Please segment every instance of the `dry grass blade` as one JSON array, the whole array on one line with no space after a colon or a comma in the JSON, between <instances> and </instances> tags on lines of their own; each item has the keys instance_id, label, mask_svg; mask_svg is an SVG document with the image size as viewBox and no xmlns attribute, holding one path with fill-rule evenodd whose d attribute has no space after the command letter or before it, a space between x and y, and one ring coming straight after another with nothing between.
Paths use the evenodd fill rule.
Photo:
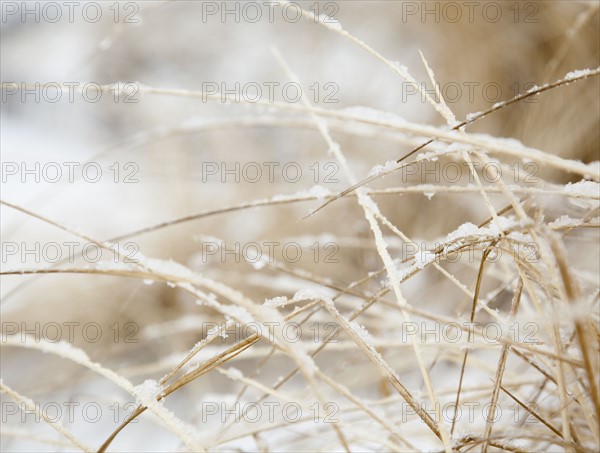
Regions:
<instances>
[{"instance_id":1,"label":"dry grass blade","mask_svg":"<svg viewBox=\"0 0 600 453\"><path fill-rule=\"evenodd\" d=\"M600 74L600 67L575 77L567 77L518 95L508 100L496 104L482 112L478 112L467 119L453 126L451 130L460 130L464 127L492 113L511 105L527 99L548 90L562 86L578 80L581 80L596 76ZM312 211L305 218L312 216L330 204L343 197L348 195L363 186L387 175L399 170L399 166L390 170L384 171L379 174L370 176L347 188ZM424 142L406 154L396 160L396 164L400 164L438 139L438 137L434 137Z\"/></svg>"}]
</instances>

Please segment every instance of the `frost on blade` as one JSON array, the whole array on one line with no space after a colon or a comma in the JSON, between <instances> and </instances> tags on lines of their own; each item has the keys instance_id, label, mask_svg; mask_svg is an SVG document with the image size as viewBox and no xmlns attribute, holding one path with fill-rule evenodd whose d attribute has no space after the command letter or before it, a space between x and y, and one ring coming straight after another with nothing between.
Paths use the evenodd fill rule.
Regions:
<instances>
[{"instance_id":1,"label":"frost on blade","mask_svg":"<svg viewBox=\"0 0 600 453\"><path fill-rule=\"evenodd\" d=\"M137 398L137 404L143 405L151 410L175 432L183 439L189 448L204 450L197 444L195 439L196 435L193 427L177 418L174 414L163 406L162 401L156 400L161 396L163 389L161 385L156 380L147 380L132 389Z\"/></svg>"},{"instance_id":2,"label":"frost on blade","mask_svg":"<svg viewBox=\"0 0 600 453\"><path fill-rule=\"evenodd\" d=\"M419 269L423 269L427 265L435 261L436 257L436 253L426 250L420 250L415 256L415 266Z\"/></svg>"},{"instance_id":3,"label":"frost on blade","mask_svg":"<svg viewBox=\"0 0 600 453\"><path fill-rule=\"evenodd\" d=\"M600 197L600 184L596 182L592 181L584 181L586 180L575 183L571 183L567 184L564 188L564 192L569 194L593 197Z\"/></svg>"},{"instance_id":4,"label":"frost on blade","mask_svg":"<svg viewBox=\"0 0 600 453\"><path fill-rule=\"evenodd\" d=\"M225 315L229 317L239 321L244 324L248 324L253 322L253 319L250 313L243 307L238 306L234 305L224 305L221 307Z\"/></svg>"},{"instance_id":5,"label":"frost on blade","mask_svg":"<svg viewBox=\"0 0 600 453\"><path fill-rule=\"evenodd\" d=\"M371 211L372 213L377 215L377 214L381 215L379 208L371 198L363 196L359 198L359 200L360 204L364 207Z\"/></svg>"},{"instance_id":6,"label":"frost on blade","mask_svg":"<svg viewBox=\"0 0 600 453\"><path fill-rule=\"evenodd\" d=\"M376 165L369 171L368 176L368 177L372 176L376 176L389 173L390 172L394 170L398 165L397 161L392 160L391 161L387 161L384 165Z\"/></svg>"},{"instance_id":7,"label":"frost on blade","mask_svg":"<svg viewBox=\"0 0 600 453\"><path fill-rule=\"evenodd\" d=\"M161 396L163 389L161 385L157 381L149 379L144 381L143 383L134 387L134 391L138 399L137 403L149 407L155 405L157 402L157 398Z\"/></svg>"},{"instance_id":8,"label":"frost on blade","mask_svg":"<svg viewBox=\"0 0 600 453\"><path fill-rule=\"evenodd\" d=\"M288 300L287 297L283 296L278 296L271 299L265 299L264 305L269 306L276 307L284 305Z\"/></svg>"},{"instance_id":9,"label":"frost on blade","mask_svg":"<svg viewBox=\"0 0 600 453\"><path fill-rule=\"evenodd\" d=\"M479 228L475 225L469 222L466 222L458 227L458 228L447 235L446 240L448 242L453 242L460 238L461 239L465 238L472 237L479 235Z\"/></svg>"},{"instance_id":10,"label":"frost on blade","mask_svg":"<svg viewBox=\"0 0 600 453\"><path fill-rule=\"evenodd\" d=\"M591 74L592 70L588 68L589 69L583 69L571 71L565 75L565 79L573 79L587 76Z\"/></svg>"},{"instance_id":11,"label":"frost on blade","mask_svg":"<svg viewBox=\"0 0 600 453\"><path fill-rule=\"evenodd\" d=\"M517 221L513 218L509 218L502 216L498 216L496 220L495 218L489 227L480 229L480 233L487 234L496 235L500 235L502 232L513 229L520 226L520 222Z\"/></svg>"},{"instance_id":12,"label":"frost on blade","mask_svg":"<svg viewBox=\"0 0 600 453\"><path fill-rule=\"evenodd\" d=\"M578 226L581 222L580 220L571 218L567 215L562 215L562 216L558 218L549 224L549 226L554 228L569 227L573 227Z\"/></svg>"},{"instance_id":13,"label":"frost on blade","mask_svg":"<svg viewBox=\"0 0 600 453\"><path fill-rule=\"evenodd\" d=\"M145 258L142 264L144 264L152 270L161 274L166 275L176 276L185 279L194 278L194 273L190 269L179 263L172 260L163 260L151 258Z\"/></svg>"},{"instance_id":14,"label":"frost on blade","mask_svg":"<svg viewBox=\"0 0 600 453\"><path fill-rule=\"evenodd\" d=\"M324 292L316 288L305 288L301 289L295 293L293 297L293 301L316 300L322 300L326 302L331 301L330 297Z\"/></svg>"},{"instance_id":15,"label":"frost on blade","mask_svg":"<svg viewBox=\"0 0 600 453\"><path fill-rule=\"evenodd\" d=\"M438 161L440 153L436 152L426 152L424 153L419 153L416 158L417 161Z\"/></svg>"},{"instance_id":16,"label":"frost on blade","mask_svg":"<svg viewBox=\"0 0 600 453\"><path fill-rule=\"evenodd\" d=\"M69 343L65 341L60 341L54 344L48 344L47 350L52 349L54 353L58 354L62 357L68 359L81 363L82 362L89 361L89 358L86 353L82 350L75 347Z\"/></svg>"},{"instance_id":17,"label":"frost on blade","mask_svg":"<svg viewBox=\"0 0 600 453\"><path fill-rule=\"evenodd\" d=\"M471 122L477 119L482 113L481 111L479 111L477 112L468 113L466 116L466 118L467 122Z\"/></svg>"},{"instance_id":18,"label":"frost on blade","mask_svg":"<svg viewBox=\"0 0 600 453\"><path fill-rule=\"evenodd\" d=\"M349 325L352 329L370 349L374 349L374 343L373 339L369 333L364 326L360 325L355 321L349 321Z\"/></svg>"}]
</instances>

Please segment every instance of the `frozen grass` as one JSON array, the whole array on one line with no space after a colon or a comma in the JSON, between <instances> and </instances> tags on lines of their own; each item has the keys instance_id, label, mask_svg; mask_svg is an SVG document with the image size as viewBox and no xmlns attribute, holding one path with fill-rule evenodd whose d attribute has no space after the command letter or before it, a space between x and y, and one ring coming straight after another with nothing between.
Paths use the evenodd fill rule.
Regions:
<instances>
[{"instance_id":1,"label":"frozen grass","mask_svg":"<svg viewBox=\"0 0 600 453\"><path fill-rule=\"evenodd\" d=\"M230 130L315 131L317 155L330 155L341 167L342 186L335 191L317 185L282 194L276 185L269 196L223 203L103 239L12 201L9 193L2 193L2 207L119 256L119 263L84 264L63 261L49 266L3 268L2 277L25 280L4 296L3 304L26 301L28 287L58 276L107 276L137 282L142 289L163 285L181 296L179 309L155 308L158 316L141 330L140 342L122 353L116 348L101 355L108 365L91 359L85 347L27 336L24 341L3 338L2 348L18 355L20 350L49 353L88 370L85 375L75 374L52 390L35 392L37 398L60 398L60 391L100 393L107 380L120 402L132 398L136 406L126 418L102 431L80 433L39 413L40 418L60 435L59 439L3 425L3 436L19 441L91 451L151 449L153 436L170 439L168 449L186 451L418 451L595 451L600 445L599 332L598 229L600 222L600 169L596 147L594 163L576 159L577 149L564 156L508 138L469 131L472 125L492 119L534 97L541 102L572 84L598 85L600 67L575 68L460 120L442 97L423 96L445 126L410 121L390 112L363 107L333 109L315 105L305 96L299 104L259 102L243 106L253 112L237 118L189 120L135 136L93 157L98 160L115 151L127 152L190 135ZM229 215L249 221L266 210L274 213L279 233L298 238L285 224L292 212L308 242L322 232L344 250L335 269L276 260L238 266L195 266L190 253L177 260L136 255L137 262L127 262L129 251L119 246L125 239L139 239L152 250L152 237L196 222L213 220L216 227ZM204 417L201 402L297 403L304 415L292 424L279 415L276 420L249 422L228 414L212 426L198 421ZM439 161L466 164L473 182L385 184L413 164ZM395 63L335 22L302 10L304 18L364 52L360 57L374 58L401 80L422 87L405 66ZM543 74L555 74L569 44L589 20L597 22L598 6L587 5ZM306 328L316 320L338 326L318 340L289 341L285 327L290 321ZM143 95L221 102L221 95L208 95L199 90L140 86ZM405 334L410 325L451 326L463 334L460 341ZM397 154L374 160L345 148L354 140L392 145ZM3 372L2 394L38 414L33 398L23 394L12 373ZM523 174L514 181L504 177L515 160L549 169L532 185ZM274 59L286 79L304 85L284 51L273 47ZM432 86L436 86L436 63L420 52L422 68ZM593 99L576 98L579 115L599 115ZM133 423L148 413L163 430L139 430ZM490 183L477 168L494 162ZM502 335L489 342L488 326L500 326ZM198 324L203 319L218 323L207 333ZM472 419L464 415L465 403L477 405ZM420 243L410 256L402 253L404 244ZM224 341L235 324L248 328ZM532 337L524 337L527 324L536 328ZM493 420L497 406L505 413L498 421ZM199 244L185 240L184 247L197 250ZM444 198L429 215L428 204ZM207 227L198 236L201 243L210 234ZM545 125L562 129L568 137L569 125ZM317 418L311 410L315 403L321 409ZM140 295L139 308L151 301ZM407 227L408 218L423 229ZM3 316L19 317L3 307ZM33 380L41 385L48 377L40 376ZM343 221L355 229L340 228ZM493 259L499 249L503 259Z\"/></svg>"}]
</instances>

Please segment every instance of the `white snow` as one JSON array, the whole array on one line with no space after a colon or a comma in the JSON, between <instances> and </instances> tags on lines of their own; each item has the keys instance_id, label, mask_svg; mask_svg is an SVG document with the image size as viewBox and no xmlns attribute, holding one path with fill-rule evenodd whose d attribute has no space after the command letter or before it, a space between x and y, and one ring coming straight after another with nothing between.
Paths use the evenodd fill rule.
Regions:
<instances>
[{"instance_id":1,"label":"white snow","mask_svg":"<svg viewBox=\"0 0 600 453\"><path fill-rule=\"evenodd\" d=\"M591 196L600 197L600 184L596 182L583 180L576 183L570 183L563 187L564 192L571 194L583 195L584 196Z\"/></svg>"},{"instance_id":2,"label":"white snow","mask_svg":"<svg viewBox=\"0 0 600 453\"><path fill-rule=\"evenodd\" d=\"M265 299L264 304L264 305L271 306L275 306L275 307L284 305L288 300L288 298L284 296L278 296L271 299Z\"/></svg>"},{"instance_id":3,"label":"white snow","mask_svg":"<svg viewBox=\"0 0 600 453\"><path fill-rule=\"evenodd\" d=\"M165 275L176 276L184 279L194 278L194 273L190 269L175 261L171 260L164 260L144 257L139 259L140 263L145 265L153 271ZM140 254L136 252L135 258L137 259Z\"/></svg>"},{"instance_id":4,"label":"white snow","mask_svg":"<svg viewBox=\"0 0 600 453\"><path fill-rule=\"evenodd\" d=\"M458 228L450 233L446 237L446 242L453 242L459 238L463 238L471 236L477 236L479 233L479 228L475 225L469 222L466 222L458 227Z\"/></svg>"},{"instance_id":5,"label":"white snow","mask_svg":"<svg viewBox=\"0 0 600 453\"><path fill-rule=\"evenodd\" d=\"M439 155L442 153L436 152L426 152L424 153L419 153L416 158L417 161L438 161L439 159Z\"/></svg>"},{"instance_id":6,"label":"white snow","mask_svg":"<svg viewBox=\"0 0 600 453\"><path fill-rule=\"evenodd\" d=\"M367 196L363 196L359 198L360 203L366 208L373 212L375 214L381 214L379 208L371 198Z\"/></svg>"},{"instance_id":7,"label":"white snow","mask_svg":"<svg viewBox=\"0 0 600 453\"><path fill-rule=\"evenodd\" d=\"M398 163L394 160L389 160L391 161L387 161L384 165L376 165L369 171L368 176L368 177L373 176L377 176L379 175L388 173L395 169L398 165Z\"/></svg>"},{"instance_id":8,"label":"white snow","mask_svg":"<svg viewBox=\"0 0 600 453\"><path fill-rule=\"evenodd\" d=\"M309 287L298 290L293 297L293 301L316 300L326 300L330 299L328 295L322 291L316 288L312 287Z\"/></svg>"},{"instance_id":9,"label":"white snow","mask_svg":"<svg viewBox=\"0 0 600 453\"><path fill-rule=\"evenodd\" d=\"M489 228L480 229L480 234L482 231L488 234L499 235L503 231L509 230L521 224L513 218L508 218L503 216L499 216L490 224Z\"/></svg>"},{"instance_id":10,"label":"white snow","mask_svg":"<svg viewBox=\"0 0 600 453\"><path fill-rule=\"evenodd\" d=\"M466 115L466 119L469 123L470 122L476 119L482 112L480 111L476 112L473 112Z\"/></svg>"},{"instance_id":11,"label":"white snow","mask_svg":"<svg viewBox=\"0 0 600 453\"><path fill-rule=\"evenodd\" d=\"M436 257L436 253L426 250L421 250L415 254L415 264L417 268L422 269L427 265L435 261Z\"/></svg>"},{"instance_id":12,"label":"white snow","mask_svg":"<svg viewBox=\"0 0 600 453\"><path fill-rule=\"evenodd\" d=\"M75 347L69 343L62 340L58 342L51 345L53 346L48 345L47 350L50 350L64 358L71 359L75 361L80 362L89 361L89 358L86 353L82 350Z\"/></svg>"},{"instance_id":13,"label":"white snow","mask_svg":"<svg viewBox=\"0 0 600 453\"><path fill-rule=\"evenodd\" d=\"M244 324L248 324L253 322L253 319L250 313L243 307L238 306L234 305L222 305L221 307L225 315L229 317L239 321Z\"/></svg>"},{"instance_id":14,"label":"white snow","mask_svg":"<svg viewBox=\"0 0 600 453\"><path fill-rule=\"evenodd\" d=\"M567 215L563 215L558 218L549 224L549 226L555 228L571 226L576 226L580 224L581 222L580 220L571 218Z\"/></svg>"},{"instance_id":15,"label":"white snow","mask_svg":"<svg viewBox=\"0 0 600 453\"><path fill-rule=\"evenodd\" d=\"M355 321L349 321L349 325L352 329L361 339L369 348L374 349L374 343L373 339L370 334L365 327L359 324Z\"/></svg>"},{"instance_id":16,"label":"white snow","mask_svg":"<svg viewBox=\"0 0 600 453\"><path fill-rule=\"evenodd\" d=\"M162 386L156 381L151 379L147 379L141 384L134 387L134 391L139 400L138 403L148 407L156 404L156 400L161 394L163 390Z\"/></svg>"},{"instance_id":17,"label":"white snow","mask_svg":"<svg viewBox=\"0 0 600 453\"><path fill-rule=\"evenodd\" d=\"M573 79L585 76L591 74L592 70L592 69L587 68L589 69L585 69L575 70L571 71L565 75L565 79Z\"/></svg>"}]
</instances>

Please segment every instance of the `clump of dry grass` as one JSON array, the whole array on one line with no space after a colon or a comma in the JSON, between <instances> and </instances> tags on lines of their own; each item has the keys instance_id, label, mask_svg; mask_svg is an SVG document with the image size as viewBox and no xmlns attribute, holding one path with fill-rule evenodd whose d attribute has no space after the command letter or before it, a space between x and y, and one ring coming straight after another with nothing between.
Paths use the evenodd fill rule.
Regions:
<instances>
[{"instance_id":1,"label":"clump of dry grass","mask_svg":"<svg viewBox=\"0 0 600 453\"><path fill-rule=\"evenodd\" d=\"M157 204L155 209L120 207L118 198L111 199L113 214L105 225L67 216L64 211L14 201L11 192L2 193L2 211L20 215L9 231L14 241L59 236L96 246L114 259L91 264L80 257L42 266L3 265L2 279L12 285L3 295L3 435L6 449L57 447L90 451L134 450L231 451L433 451L594 451L600 446L598 225L600 196L598 156L598 45L588 43L598 35L598 6L586 3L554 6L540 3L543 21L530 43L543 43L549 22L561 39L548 45L551 57L530 63L537 85L487 105L454 106L432 88L459 69L448 52L422 52L410 70L380 52L339 23L301 9L306 28L323 33L356 59L373 61L397 83L415 88L435 117L415 121L379 108L321 106L305 95L299 103L271 102L241 103L195 89L139 85L145 118L161 126L145 133L125 133L120 144L93 154L92 160L132 159L142 164L146 175L161 175L174 185L165 190L160 179L135 188L136 195ZM298 161L304 168L326 159L338 169L336 186L273 184L199 185L194 168L217 155L225 161ZM96 322L106 332L98 343L79 338L54 342L40 335L8 332L9 326L70 321ZM258 261L232 247L235 242L298 242L314 252L295 262L286 255ZM281 45L269 49L279 79L306 86L298 56ZM156 99L191 104L183 109L184 118L206 99L211 117L166 123ZM104 415L92 423L77 408L74 419L49 416L48 404L93 403ZM463 26L465 38L491 31L491 25ZM442 176L448 168L465 168L459 180ZM206 253L213 244L229 248L229 255ZM323 242L334 245L335 260L326 260ZM98 194L82 192L86 206ZM351 23L366 6L357 4ZM38 421L20 419L23 410ZM479 57L464 50L465 61ZM490 50L500 45L489 35ZM113 195L127 197L119 185ZM111 94L111 83L100 88Z\"/></svg>"}]
</instances>

